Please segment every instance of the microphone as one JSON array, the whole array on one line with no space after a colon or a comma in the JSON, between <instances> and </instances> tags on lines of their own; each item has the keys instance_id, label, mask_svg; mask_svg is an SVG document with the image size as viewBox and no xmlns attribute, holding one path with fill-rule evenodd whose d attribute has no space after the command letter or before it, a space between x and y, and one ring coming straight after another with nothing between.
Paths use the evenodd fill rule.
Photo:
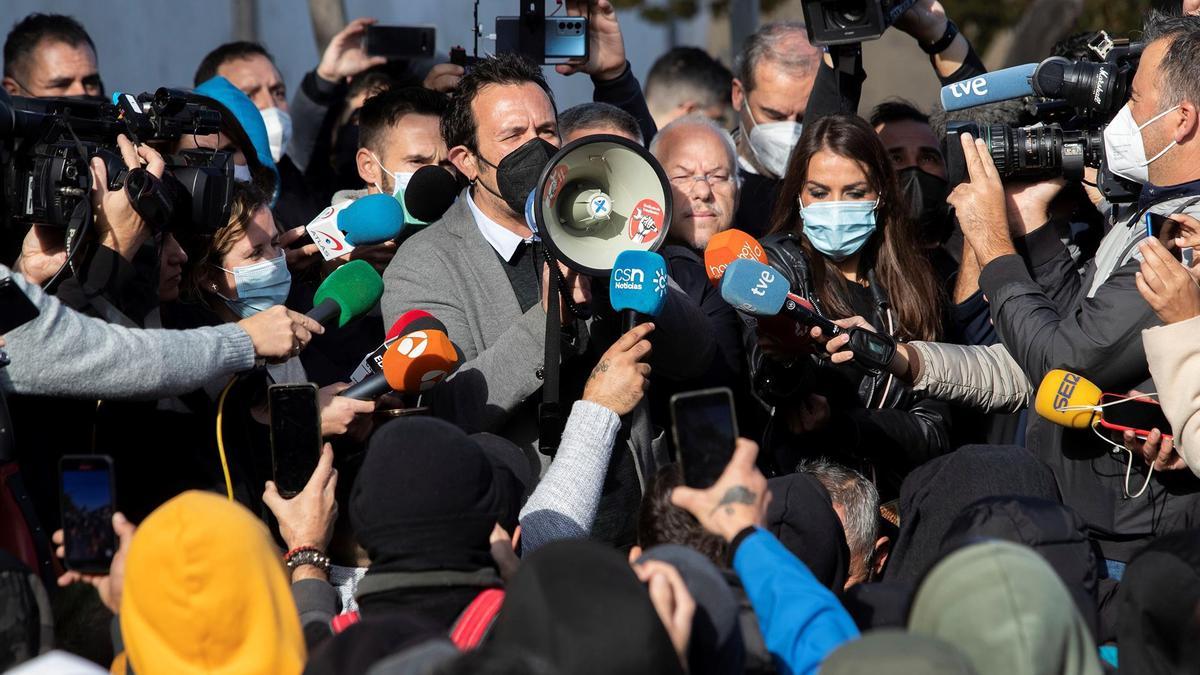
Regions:
<instances>
[{"instance_id":1,"label":"microphone","mask_svg":"<svg viewBox=\"0 0 1200 675\"><path fill-rule=\"evenodd\" d=\"M459 185L453 176L447 171L439 166L424 166L416 171L404 191L404 204L408 212L410 222L430 223L440 219L456 199L459 192Z\"/></svg>"},{"instance_id":2,"label":"microphone","mask_svg":"<svg viewBox=\"0 0 1200 675\"><path fill-rule=\"evenodd\" d=\"M942 88L940 97L943 108L949 112L991 103L1009 100L1035 94L1032 79L1040 64L1028 63L992 72L971 79L953 83Z\"/></svg>"},{"instance_id":3,"label":"microphone","mask_svg":"<svg viewBox=\"0 0 1200 675\"><path fill-rule=\"evenodd\" d=\"M314 307L306 315L324 326L341 328L354 319L366 313L379 302L383 292L383 283L380 276L366 260L354 260L339 267L324 280L314 295Z\"/></svg>"},{"instance_id":4,"label":"microphone","mask_svg":"<svg viewBox=\"0 0 1200 675\"><path fill-rule=\"evenodd\" d=\"M847 331L820 314L807 299L790 292L789 284L777 271L767 265L749 259L738 259L731 262L726 269L720 288L723 299L736 308L757 316L783 315L802 325L819 327L827 339L848 332L850 339L848 347L860 365L873 370L884 370L895 356L896 342L889 336L856 327Z\"/></svg>"},{"instance_id":5,"label":"microphone","mask_svg":"<svg viewBox=\"0 0 1200 675\"><path fill-rule=\"evenodd\" d=\"M461 361L457 350L444 331L431 329L410 332L395 340L384 352L381 371L346 389L338 395L359 400L373 400L391 391L402 393L417 393L426 391L441 381L454 370Z\"/></svg>"},{"instance_id":6,"label":"microphone","mask_svg":"<svg viewBox=\"0 0 1200 675\"><path fill-rule=\"evenodd\" d=\"M1099 405L1102 393L1098 386L1081 376L1062 369L1054 369L1047 373L1039 385L1035 400L1035 410L1040 416L1057 425L1075 429L1085 429L1090 427L1101 411L1094 409Z\"/></svg>"},{"instance_id":7,"label":"microphone","mask_svg":"<svg viewBox=\"0 0 1200 675\"><path fill-rule=\"evenodd\" d=\"M337 228L345 234L346 241L353 246L373 245L394 239L402 232L405 223L404 210L400 203L389 194L370 194L356 199L347 207L337 213Z\"/></svg>"},{"instance_id":8,"label":"microphone","mask_svg":"<svg viewBox=\"0 0 1200 675\"><path fill-rule=\"evenodd\" d=\"M729 263L739 258L753 260L766 265L769 262L761 245L757 240L741 230L729 229L711 237L704 251L704 261L709 281L714 287L718 287Z\"/></svg>"},{"instance_id":9,"label":"microphone","mask_svg":"<svg viewBox=\"0 0 1200 675\"><path fill-rule=\"evenodd\" d=\"M445 327L428 313L420 310L411 310L401 315L387 332L383 343L365 356L350 377L351 383L357 383L374 373L381 372L383 356L387 348L397 339L408 332L430 328L441 330L445 333ZM426 318L433 321L424 321Z\"/></svg>"},{"instance_id":10,"label":"microphone","mask_svg":"<svg viewBox=\"0 0 1200 675\"><path fill-rule=\"evenodd\" d=\"M613 309L622 313L622 331L626 332L642 322L644 317L657 317L665 304L667 285L666 263L662 256L654 252L638 250L625 250L616 257L610 277L609 294Z\"/></svg>"}]
</instances>

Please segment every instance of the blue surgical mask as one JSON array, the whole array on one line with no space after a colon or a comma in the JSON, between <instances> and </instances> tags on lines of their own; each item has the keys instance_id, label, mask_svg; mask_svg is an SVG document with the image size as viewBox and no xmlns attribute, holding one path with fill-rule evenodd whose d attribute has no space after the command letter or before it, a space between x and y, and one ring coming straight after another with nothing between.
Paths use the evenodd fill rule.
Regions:
<instances>
[{"instance_id":1,"label":"blue surgical mask","mask_svg":"<svg viewBox=\"0 0 1200 675\"><path fill-rule=\"evenodd\" d=\"M230 309L243 319L276 305L283 305L290 291L291 277L286 261L286 256L281 252L276 258L252 264L229 269L213 265L218 268L233 274L238 298L234 299L222 297Z\"/></svg>"},{"instance_id":2,"label":"blue surgical mask","mask_svg":"<svg viewBox=\"0 0 1200 675\"><path fill-rule=\"evenodd\" d=\"M835 261L839 262L859 251L871 237L876 228L876 215L877 201L832 201L816 202L805 207L801 200L800 209L804 234L815 248Z\"/></svg>"}]
</instances>

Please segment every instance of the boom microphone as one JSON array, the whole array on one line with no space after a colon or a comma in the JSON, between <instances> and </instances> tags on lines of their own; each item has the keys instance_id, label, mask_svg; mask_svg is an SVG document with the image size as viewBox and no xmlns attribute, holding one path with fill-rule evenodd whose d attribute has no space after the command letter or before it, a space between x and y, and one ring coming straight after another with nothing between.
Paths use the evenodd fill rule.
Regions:
<instances>
[{"instance_id":1,"label":"boom microphone","mask_svg":"<svg viewBox=\"0 0 1200 675\"><path fill-rule=\"evenodd\" d=\"M369 194L354 200L351 204L337 214L337 226L345 235L347 242L353 246L374 245L394 239L402 232L405 222L404 210L399 202L390 195L384 194Z\"/></svg>"},{"instance_id":2,"label":"boom microphone","mask_svg":"<svg viewBox=\"0 0 1200 675\"><path fill-rule=\"evenodd\" d=\"M766 265L768 260L760 243L754 238L741 230L731 229L719 233L710 238L704 252L704 261L709 281L714 287L718 287L729 263L739 258L753 260Z\"/></svg>"},{"instance_id":3,"label":"boom microphone","mask_svg":"<svg viewBox=\"0 0 1200 675\"><path fill-rule=\"evenodd\" d=\"M459 192L459 184L449 172L438 166L424 166L415 172L404 191L404 203L410 221L418 224L438 221L453 203Z\"/></svg>"},{"instance_id":4,"label":"boom microphone","mask_svg":"<svg viewBox=\"0 0 1200 675\"><path fill-rule=\"evenodd\" d=\"M406 333L387 348L382 361L382 372L372 375L343 391L340 395L358 400L374 400L391 391L402 393L417 393L426 391L444 379L460 362L457 350L444 331L438 330L424 330Z\"/></svg>"},{"instance_id":5,"label":"boom microphone","mask_svg":"<svg viewBox=\"0 0 1200 675\"><path fill-rule=\"evenodd\" d=\"M1096 409L1100 402L1102 393L1098 386L1081 376L1062 369L1048 371L1040 384L1035 398L1035 410L1040 416L1057 425L1077 429L1085 429L1091 427L1099 413Z\"/></svg>"},{"instance_id":6,"label":"boom microphone","mask_svg":"<svg viewBox=\"0 0 1200 675\"><path fill-rule=\"evenodd\" d=\"M1035 94L1032 81L1035 72L1040 64L1030 63L999 70L945 86L941 90L940 98L943 108L948 112L960 110L986 104L1014 99Z\"/></svg>"},{"instance_id":7,"label":"boom microphone","mask_svg":"<svg viewBox=\"0 0 1200 675\"><path fill-rule=\"evenodd\" d=\"M642 322L641 317L657 317L665 304L667 285L666 263L662 256L654 252L639 250L625 250L616 257L610 277L610 300L614 310L622 312L622 331L626 332Z\"/></svg>"},{"instance_id":8,"label":"boom microphone","mask_svg":"<svg viewBox=\"0 0 1200 675\"><path fill-rule=\"evenodd\" d=\"M383 283L380 276L366 260L354 260L341 266L328 276L318 288L314 296L314 307L306 315L324 326L341 328L354 319L366 313L379 302L383 292Z\"/></svg>"}]
</instances>

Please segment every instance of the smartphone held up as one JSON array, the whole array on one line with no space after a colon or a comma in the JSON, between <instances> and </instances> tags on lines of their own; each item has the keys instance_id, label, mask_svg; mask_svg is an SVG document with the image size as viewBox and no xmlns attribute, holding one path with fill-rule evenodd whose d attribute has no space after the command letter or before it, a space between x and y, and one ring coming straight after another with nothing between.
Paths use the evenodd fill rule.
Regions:
<instances>
[{"instance_id":1,"label":"smartphone held up","mask_svg":"<svg viewBox=\"0 0 1200 675\"><path fill-rule=\"evenodd\" d=\"M102 455L67 455L60 460L60 481L61 509L66 568L95 575L107 573L117 549L117 537L112 525L115 508L115 494L112 458Z\"/></svg>"}]
</instances>

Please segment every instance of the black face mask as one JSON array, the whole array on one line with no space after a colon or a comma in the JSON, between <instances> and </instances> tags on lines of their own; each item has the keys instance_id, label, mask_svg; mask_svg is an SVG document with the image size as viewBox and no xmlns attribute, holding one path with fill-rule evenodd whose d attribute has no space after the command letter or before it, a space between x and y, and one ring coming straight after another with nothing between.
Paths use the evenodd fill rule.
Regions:
<instances>
[{"instance_id":1,"label":"black face mask","mask_svg":"<svg viewBox=\"0 0 1200 675\"><path fill-rule=\"evenodd\" d=\"M922 238L928 244L942 244L952 232L952 222L949 216L949 205L945 202L949 192L946 180L915 167L909 167L898 172L900 189L909 199L911 218L918 223Z\"/></svg>"},{"instance_id":2,"label":"black face mask","mask_svg":"<svg viewBox=\"0 0 1200 675\"><path fill-rule=\"evenodd\" d=\"M552 156L557 152L558 148L538 136L530 140L508 154L498 164L493 164L477 152L476 156L485 164L495 169L497 186L499 190L499 196L515 214L523 216L528 195L535 190L542 172ZM490 192L496 193L481 180L476 179L478 183Z\"/></svg>"}]
</instances>

